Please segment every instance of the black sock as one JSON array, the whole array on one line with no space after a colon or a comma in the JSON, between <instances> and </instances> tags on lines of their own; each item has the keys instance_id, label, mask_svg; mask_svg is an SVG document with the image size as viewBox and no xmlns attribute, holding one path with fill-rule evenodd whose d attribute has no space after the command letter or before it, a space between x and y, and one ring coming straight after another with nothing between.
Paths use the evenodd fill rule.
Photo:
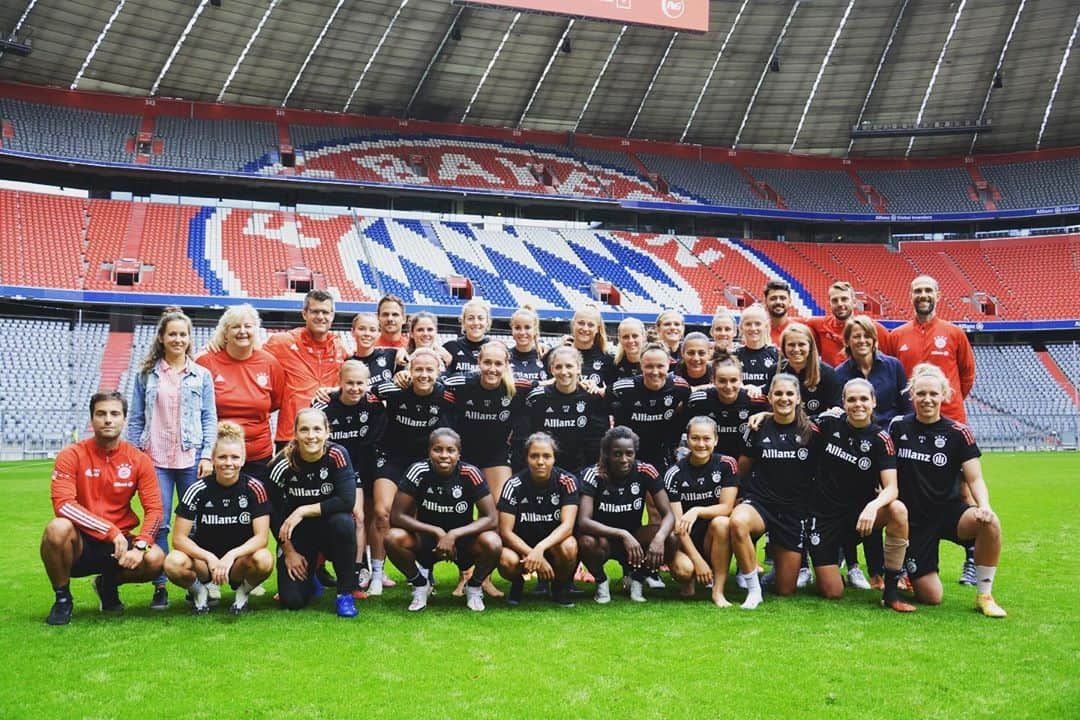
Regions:
<instances>
[{"instance_id":1,"label":"black sock","mask_svg":"<svg viewBox=\"0 0 1080 720\"><path fill-rule=\"evenodd\" d=\"M898 600L898 582L902 572L901 570L895 570L885 569L884 579L883 600L886 603L892 603Z\"/></svg>"},{"instance_id":2,"label":"black sock","mask_svg":"<svg viewBox=\"0 0 1080 720\"><path fill-rule=\"evenodd\" d=\"M597 585L608 580L606 573L602 567L599 572L593 573L595 582Z\"/></svg>"},{"instance_id":3,"label":"black sock","mask_svg":"<svg viewBox=\"0 0 1080 720\"><path fill-rule=\"evenodd\" d=\"M973 563L975 562L974 551L975 553L974 543L969 545L965 546L965 553L966 561Z\"/></svg>"},{"instance_id":4,"label":"black sock","mask_svg":"<svg viewBox=\"0 0 1080 720\"><path fill-rule=\"evenodd\" d=\"M652 571L644 568L637 568L632 571L630 576L632 580L642 582L649 576Z\"/></svg>"},{"instance_id":5,"label":"black sock","mask_svg":"<svg viewBox=\"0 0 1080 720\"><path fill-rule=\"evenodd\" d=\"M414 576L407 579L410 585L417 587L422 587L428 583L427 579L423 575L422 573L418 572Z\"/></svg>"},{"instance_id":6,"label":"black sock","mask_svg":"<svg viewBox=\"0 0 1080 720\"><path fill-rule=\"evenodd\" d=\"M57 601L70 601L72 598L70 590L70 582L58 587L54 587L55 596Z\"/></svg>"}]
</instances>

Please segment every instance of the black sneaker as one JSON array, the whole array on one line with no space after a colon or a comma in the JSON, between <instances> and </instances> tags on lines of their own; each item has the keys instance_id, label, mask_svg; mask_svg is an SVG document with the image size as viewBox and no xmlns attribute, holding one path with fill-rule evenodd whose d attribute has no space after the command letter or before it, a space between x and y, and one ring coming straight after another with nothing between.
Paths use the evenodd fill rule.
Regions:
<instances>
[{"instance_id":1,"label":"black sneaker","mask_svg":"<svg viewBox=\"0 0 1080 720\"><path fill-rule=\"evenodd\" d=\"M550 582L545 580L538 580L537 585L531 593L536 596L545 596L549 594L551 586Z\"/></svg>"},{"instance_id":2,"label":"black sneaker","mask_svg":"<svg viewBox=\"0 0 1080 720\"><path fill-rule=\"evenodd\" d=\"M568 589L566 586L558 588L554 587L551 594L551 601L560 607L565 608L571 608L575 607L575 603L570 599Z\"/></svg>"},{"instance_id":3,"label":"black sneaker","mask_svg":"<svg viewBox=\"0 0 1080 720\"><path fill-rule=\"evenodd\" d=\"M242 606L233 603L229 608L230 615L235 616L239 616L247 611L247 606L246 604Z\"/></svg>"},{"instance_id":4,"label":"black sneaker","mask_svg":"<svg viewBox=\"0 0 1080 720\"><path fill-rule=\"evenodd\" d=\"M72 615L73 607L73 600L69 597L63 600L57 599L54 603L49 614L45 621L47 624L56 626L69 624Z\"/></svg>"},{"instance_id":5,"label":"black sneaker","mask_svg":"<svg viewBox=\"0 0 1080 720\"><path fill-rule=\"evenodd\" d=\"M153 610L166 610L169 606L169 598L166 586L164 585L155 585L152 599L149 606Z\"/></svg>"},{"instance_id":6,"label":"black sneaker","mask_svg":"<svg viewBox=\"0 0 1080 720\"><path fill-rule=\"evenodd\" d=\"M517 606L521 602L524 590L524 579L518 578L512 582L507 598L507 603L512 606Z\"/></svg>"},{"instance_id":7,"label":"black sneaker","mask_svg":"<svg viewBox=\"0 0 1080 720\"><path fill-rule=\"evenodd\" d=\"M98 575L93 582L93 587L100 600L99 608L102 612L119 613L123 612L125 607L118 594L118 587L114 579L108 579L103 575Z\"/></svg>"}]
</instances>

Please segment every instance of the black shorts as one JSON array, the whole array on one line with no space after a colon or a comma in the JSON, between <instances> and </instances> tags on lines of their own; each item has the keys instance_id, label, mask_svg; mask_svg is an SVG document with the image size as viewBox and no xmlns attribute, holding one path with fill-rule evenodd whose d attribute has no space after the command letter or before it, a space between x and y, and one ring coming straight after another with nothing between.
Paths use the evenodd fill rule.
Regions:
<instances>
[{"instance_id":1,"label":"black shorts","mask_svg":"<svg viewBox=\"0 0 1080 720\"><path fill-rule=\"evenodd\" d=\"M608 560L615 560L625 567L629 564L625 546L622 541L608 537L596 536L597 540L606 540L608 548ZM636 538L640 538L640 532L645 526L640 526L633 527L626 527L620 528L629 532ZM610 527L620 527L615 524ZM647 549L643 544L643 549Z\"/></svg>"},{"instance_id":2,"label":"black shorts","mask_svg":"<svg viewBox=\"0 0 1080 720\"><path fill-rule=\"evenodd\" d=\"M405 474L410 466L417 461L403 458L382 457L376 460L373 475L373 479L382 478L389 479L399 486L404 478Z\"/></svg>"},{"instance_id":3,"label":"black shorts","mask_svg":"<svg viewBox=\"0 0 1080 720\"><path fill-rule=\"evenodd\" d=\"M527 544L531 547L534 547L543 540L550 535L555 528L547 529L540 527L524 527L514 526L514 533L519 537Z\"/></svg>"},{"instance_id":4,"label":"black shorts","mask_svg":"<svg viewBox=\"0 0 1080 720\"><path fill-rule=\"evenodd\" d=\"M416 559L420 566L429 569L442 559L435 557L434 550L438 541L434 536L423 532L420 536L420 546L416 553ZM476 534L456 541L455 546L455 564L461 569L467 569L475 564L472 548L477 538Z\"/></svg>"},{"instance_id":5,"label":"black shorts","mask_svg":"<svg viewBox=\"0 0 1080 720\"><path fill-rule=\"evenodd\" d=\"M841 550L851 543L860 542L856 527L862 508L838 515L828 516L811 515L806 524L806 540L808 544L808 551L815 567L834 565L838 565Z\"/></svg>"},{"instance_id":6,"label":"black shorts","mask_svg":"<svg viewBox=\"0 0 1080 720\"><path fill-rule=\"evenodd\" d=\"M484 449L474 453L470 451L469 456L462 454L462 461L472 464L479 468L500 467L511 467L510 449L509 446L500 446L496 445L489 449Z\"/></svg>"},{"instance_id":7,"label":"black shorts","mask_svg":"<svg viewBox=\"0 0 1080 720\"><path fill-rule=\"evenodd\" d=\"M104 573L111 573L116 571L119 567L116 559L112 557L115 547L113 542L97 540L79 530L82 541L82 552L73 564L70 573L71 577L82 577ZM129 535L128 540L129 548L135 540Z\"/></svg>"},{"instance_id":8,"label":"black shorts","mask_svg":"<svg viewBox=\"0 0 1080 720\"><path fill-rule=\"evenodd\" d=\"M765 525L765 531L769 537L769 542L789 550L801 553L804 546L804 532L806 521L804 514L790 508L774 508L753 497L747 497L741 502L750 506L760 515Z\"/></svg>"},{"instance_id":9,"label":"black shorts","mask_svg":"<svg viewBox=\"0 0 1080 720\"><path fill-rule=\"evenodd\" d=\"M963 514L972 506L958 499L942 507L936 516L926 521L912 521L909 530L909 544L906 555L905 568L912 579L939 571L939 542L943 539L962 546L967 544L957 537L958 524Z\"/></svg>"}]
</instances>

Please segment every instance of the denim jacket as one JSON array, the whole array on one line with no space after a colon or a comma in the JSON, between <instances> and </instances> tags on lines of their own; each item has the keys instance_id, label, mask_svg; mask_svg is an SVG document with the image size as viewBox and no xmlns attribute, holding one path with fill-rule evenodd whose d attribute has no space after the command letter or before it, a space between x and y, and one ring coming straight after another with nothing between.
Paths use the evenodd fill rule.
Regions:
<instances>
[{"instance_id":1,"label":"denim jacket","mask_svg":"<svg viewBox=\"0 0 1080 720\"><path fill-rule=\"evenodd\" d=\"M198 458L210 458L216 437L217 417L212 376L208 370L189 359L183 372L180 391L181 443L184 450L196 448ZM141 449L146 449L149 443L149 434L159 381L159 370L156 364L150 371L136 375L129 411L127 430L127 439Z\"/></svg>"}]
</instances>

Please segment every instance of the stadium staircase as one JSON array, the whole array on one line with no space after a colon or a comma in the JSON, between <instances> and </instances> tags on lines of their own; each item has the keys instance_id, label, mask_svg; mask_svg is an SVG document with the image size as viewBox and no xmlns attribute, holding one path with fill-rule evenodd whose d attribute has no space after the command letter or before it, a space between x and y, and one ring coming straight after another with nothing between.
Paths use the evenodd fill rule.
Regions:
<instances>
[{"instance_id":1,"label":"stadium staircase","mask_svg":"<svg viewBox=\"0 0 1080 720\"><path fill-rule=\"evenodd\" d=\"M128 331L110 330L101 360L99 390L104 391L116 390L120 387L122 375L128 368L134 342L134 332Z\"/></svg>"},{"instance_id":2,"label":"stadium staircase","mask_svg":"<svg viewBox=\"0 0 1080 720\"><path fill-rule=\"evenodd\" d=\"M973 201L982 203L985 209L989 211L996 211L998 208L996 201L1002 199L1002 194L999 189L992 185L982 174L977 166L973 164L968 164L967 169L973 181L973 186L968 189L969 195Z\"/></svg>"},{"instance_id":3,"label":"stadium staircase","mask_svg":"<svg viewBox=\"0 0 1080 720\"><path fill-rule=\"evenodd\" d=\"M875 213L887 213L887 201L873 186L862 179L851 165L846 165L844 169L856 187L856 196L860 203L866 204L872 208Z\"/></svg>"},{"instance_id":4,"label":"stadium staircase","mask_svg":"<svg viewBox=\"0 0 1080 720\"><path fill-rule=\"evenodd\" d=\"M1073 384L1051 354L1043 346L1042 348L1036 347L1035 353L1039 360L1047 369L1051 376L1061 388L1065 396L1069 398L1079 411L1080 409L1080 391Z\"/></svg>"}]
</instances>

